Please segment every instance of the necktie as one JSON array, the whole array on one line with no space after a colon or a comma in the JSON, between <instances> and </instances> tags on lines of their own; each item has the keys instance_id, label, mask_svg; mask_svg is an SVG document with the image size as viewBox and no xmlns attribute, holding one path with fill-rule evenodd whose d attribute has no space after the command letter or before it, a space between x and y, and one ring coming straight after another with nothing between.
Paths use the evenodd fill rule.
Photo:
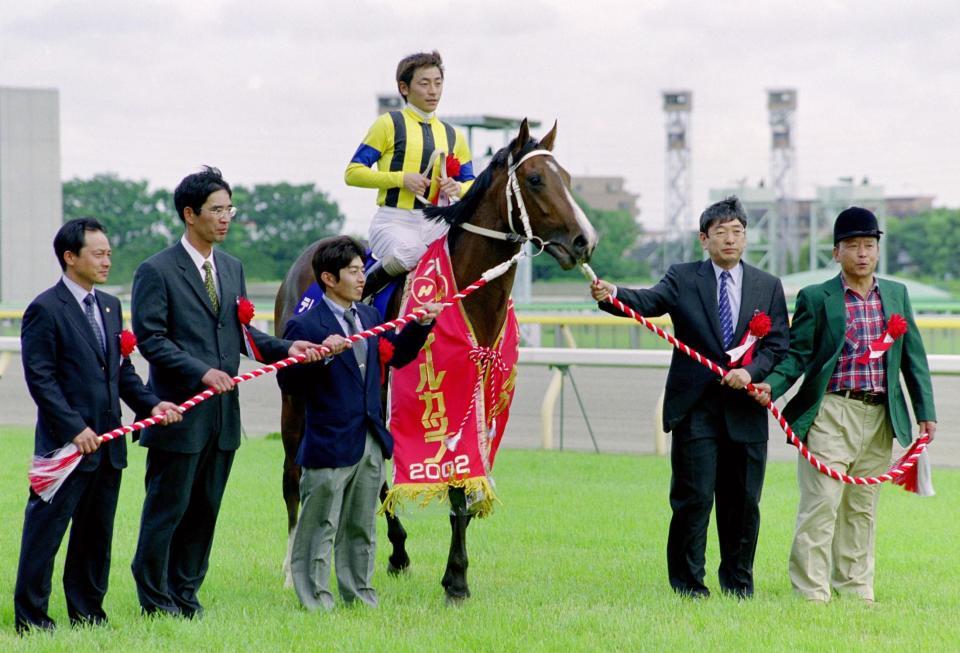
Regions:
<instances>
[{"instance_id":1,"label":"necktie","mask_svg":"<svg viewBox=\"0 0 960 653\"><path fill-rule=\"evenodd\" d=\"M94 295L91 293L84 297L83 302L85 306L85 315L101 348L104 353L106 352L106 346L103 333L95 318L94 309L95 300Z\"/></svg>"},{"instance_id":2,"label":"necktie","mask_svg":"<svg viewBox=\"0 0 960 653\"><path fill-rule=\"evenodd\" d=\"M731 277L730 273L724 269L720 277L719 296L718 300L719 306L719 315L724 349L728 348L732 345L733 337L733 324L732 315L727 287L727 282Z\"/></svg>"},{"instance_id":3,"label":"necktie","mask_svg":"<svg viewBox=\"0 0 960 653\"><path fill-rule=\"evenodd\" d=\"M214 313L218 314L220 309L220 305L212 272L212 266L209 261L205 261L202 266L204 270L204 284L212 305Z\"/></svg>"},{"instance_id":4,"label":"necktie","mask_svg":"<svg viewBox=\"0 0 960 653\"><path fill-rule=\"evenodd\" d=\"M361 339L353 342L352 350L361 371L361 376L365 378L365 372L367 349L367 344L365 340ZM354 308L349 308L344 313L344 318L348 325L348 335L353 335L360 332L358 317Z\"/></svg>"}]
</instances>

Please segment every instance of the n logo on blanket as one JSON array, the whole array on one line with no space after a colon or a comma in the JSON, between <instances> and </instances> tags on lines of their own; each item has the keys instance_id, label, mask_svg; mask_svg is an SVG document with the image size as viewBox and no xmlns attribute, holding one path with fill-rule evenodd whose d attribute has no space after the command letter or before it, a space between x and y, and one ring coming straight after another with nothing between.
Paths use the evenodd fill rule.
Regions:
<instances>
[{"instance_id":1,"label":"n logo on blanket","mask_svg":"<svg viewBox=\"0 0 960 653\"><path fill-rule=\"evenodd\" d=\"M450 486L465 488L469 505L477 516L489 514L496 499L490 473L508 418L515 387L519 340L518 322L511 301L505 323L492 348L478 346L465 311L460 303L442 312L416 361L392 372L389 425L395 441L393 486L384 504L385 510L392 512L400 499L409 498L425 504L435 499L445 499ZM453 274L446 241L444 236L432 244L416 268L401 314L406 314L425 302L440 302L458 292Z\"/></svg>"}]
</instances>

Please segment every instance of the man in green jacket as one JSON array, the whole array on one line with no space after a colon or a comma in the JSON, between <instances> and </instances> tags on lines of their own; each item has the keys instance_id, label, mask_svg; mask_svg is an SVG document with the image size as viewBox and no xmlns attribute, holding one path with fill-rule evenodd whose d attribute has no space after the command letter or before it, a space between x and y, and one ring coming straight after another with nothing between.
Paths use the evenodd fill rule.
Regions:
<instances>
[{"instance_id":1,"label":"man in green jacket","mask_svg":"<svg viewBox=\"0 0 960 653\"><path fill-rule=\"evenodd\" d=\"M905 285L875 277L881 232L873 212L852 206L839 214L834 226L834 259L841 264L841 275L800 291L791 328L791 345L787 356L760 385L759 402L764 404L783 395L801 375L805 378L796 396L790 400L782 413L813 454L826 465L853 476L873 476L884 472L890 464L893 437L905 448L912 441L912 431L900 380L902 373L921 433L936 434L936 419L932 388L926 356ZM794 590L809 601L828 602L832 591L873 602L875 520L879 486L845 485L820 473L803 458L798 459L799 510L788 569ZM884 354L871 356L895 313L907 319L907 330Z\"/></svg>"}]
</instances>

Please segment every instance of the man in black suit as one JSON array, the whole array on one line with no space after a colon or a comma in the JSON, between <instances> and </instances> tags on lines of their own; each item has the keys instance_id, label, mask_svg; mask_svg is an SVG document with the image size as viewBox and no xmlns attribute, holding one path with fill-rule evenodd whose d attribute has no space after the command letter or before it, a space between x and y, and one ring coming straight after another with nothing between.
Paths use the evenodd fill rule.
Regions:
<instances>
[{"instance_id":1,"label":"man in black suit","mask_svg":"<svg viewBox=\"0 0 960 653\"><path fill-rule=\"evenodd\" d=\"M183 179L175 190L174 203L186 230L179 242L144 261L135 272L133 286L134 328L142 355L150 362L149 387L162 395L180 402L211 386L218 394L189 411L180 425L145 428L139 442L147 448L146 493L137 548L132 565L141 607L146 614L163 613L191 618L203 613L197 594L205 576L219 509L236 449L240 446L240 417L238 396L232 378L238 373L239 359L246 347L236 306L247 293L241 261L213 247L224 240L235 212L231 188L216 168L207 167ZM264 361L272 361L305 353L309 362L320 359L313 342L279 340L250 327L249 332Z\"/></svg>"},{"instance_id":2,"label":"man in black suit","mask_svg":"<svg viewBox=\"0 0 960 653\"><path fill-rule=\"evenodd\" d=\"M122 470L127 464L125 439L114 439L102 447L98 435L121 426L120 398L140 415L162 415L164 422L181 421L174 403L162 402L143 385L128 358L122 358L118 347L123 318L118 298L93 289L107 280L111 262L111 249L103 227L97 220L82 217L63 224L55 238L53 246L64 275L56 285L40 294L27 308L22 319L22 360L28 389L38 407L34 454L42 456L73 442L85 456L48 504L31 490L26 507L14 601L16 630L21 633L30 628L52 629L56 626L48 611L54 560L68 525L72 522L63 580L69 618L73 624L107 622L102 603L108 587L112 535Z\"/></svg>"},{"instance_id":3,"label":"man in black suit","mask_svg":"<svg viewBox=\"0 0 960 653\"><path fill-rule=\"evenodd\" d=\"M765 469L768 433L766 413L742 390L749 382L762 380L785 355L789 344L786 305L780 280L740 260L746 244L747 216L738 198L732 197L709 206L700 217L700 241L711 260L673 265L658 284L646 290L632 290L601 282L591 289L602 310L620 314L611 304L603 301L611 294L644 316L670 315L676 338L725 367L729 360L726 352L742 342L754 313L765 312L773 322L769 332L758 344L749 363L729 371L721 383L714 373L678 350L674 350L666 384L663 413L663 430L673 433L670 502L673 513L667 543L668 573L672 588L679 594L697 597L710 596L704 581L706 533L715 496L720 549L719 582L722 590L741 598L753 596L753 562L759 530L759 503Z\"/></svg>"}]
</instances>

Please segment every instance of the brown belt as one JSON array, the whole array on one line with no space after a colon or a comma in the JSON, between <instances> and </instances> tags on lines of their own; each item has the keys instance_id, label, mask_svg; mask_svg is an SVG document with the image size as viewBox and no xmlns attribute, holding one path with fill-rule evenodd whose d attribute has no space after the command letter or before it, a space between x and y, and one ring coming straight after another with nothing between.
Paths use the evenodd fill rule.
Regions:
<instances>
[{"instance_id":1,"label":"brown belt","mask_svg":"<svg viewBox=\"0 0 960 653\"><path fill-rule=\"evenodd\" d=\"M869 405L877 405L884 404L886 400L886 393L881 393L849 389L847 390L837 390L830 393L847 398L860 401Z\"/></svg>"}]
</instances>

